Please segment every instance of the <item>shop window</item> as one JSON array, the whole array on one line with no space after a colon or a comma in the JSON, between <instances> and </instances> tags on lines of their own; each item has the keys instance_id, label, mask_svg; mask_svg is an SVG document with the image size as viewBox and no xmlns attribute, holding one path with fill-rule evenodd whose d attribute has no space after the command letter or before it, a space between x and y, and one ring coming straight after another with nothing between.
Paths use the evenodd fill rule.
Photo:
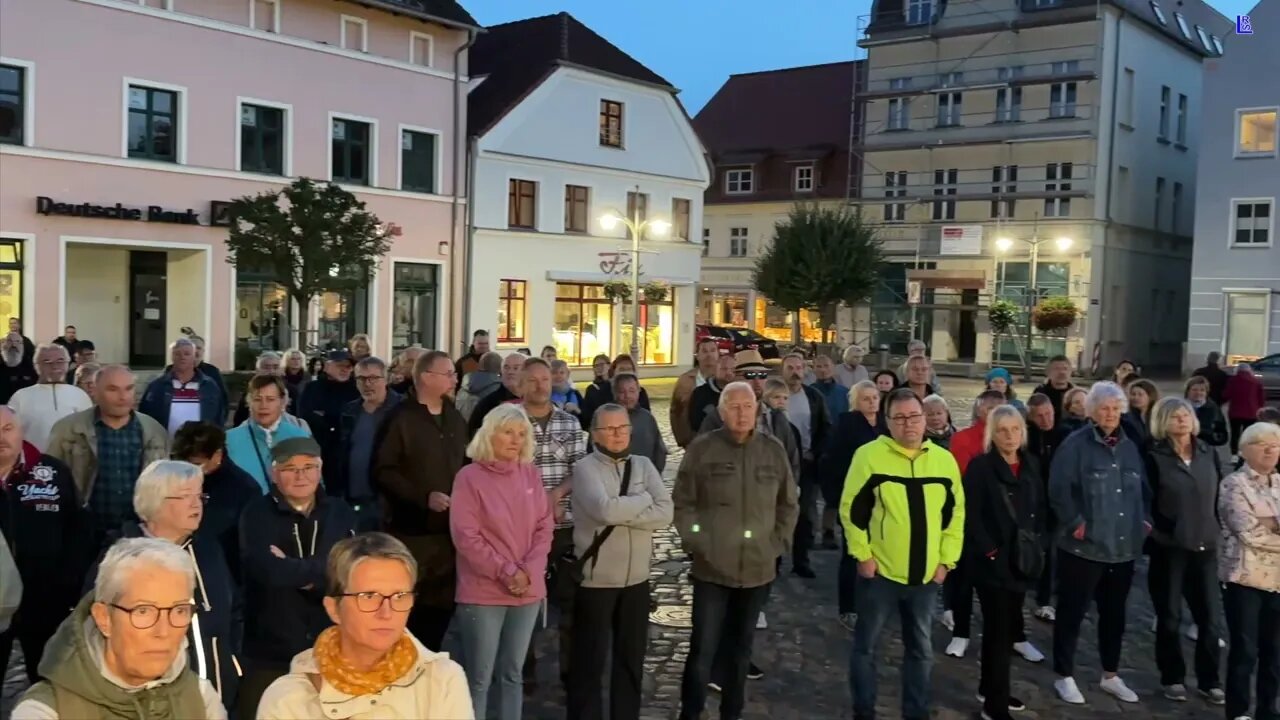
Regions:
<instances>
[{"instance_id":1,"label":"shop window","mask_svg":"<svg viewBox=\"0 0 1280 720\"><path fill-rule=\"evenodd\" d=\"M331 130L331 177L333 182L360 185L371 185L371 160L373 153L371 146L372 136L369 123L341 118L333 118Z\"/></svg>"},{"instance_id":2,"label":"shop window","mask_svg":"<svg viewBox=\"0 0 1280 720\"><path fill-rule=\"evenodd\" d=\"M130 85L128 91L128 157L178 163L179 99L177 91Z\"/></svg>"},{"instance_id":3,"label":"shop window","mask_svg":"<svg viewBox=\"0 0 1280 720\"><path fill-rule=\"evenodd\" d=\"M674 327L674 307L669 294L667 300L661 302L643 303L639 306L641 331L639 347L640 353L637 359L640 364L661 365L674 363L673 343ZM630 304L625 304L623 310L625 319L621 321L621 351L629 352L631 347L631 336L632 332Z\"/></svg>"},{"instance_id":4,"label":"shop window","mask_svg":"<svg viewBox=\"0 0 1280 720\"><path fill-rule=\"evenodd\" d=\"M0 316L6 320L23 317L24 308L22 303L23 291L23 245L21 240L0 237Z\"/></svg>"},{"instance_id":5,"label":"shop window","mask_svg":"<svg viewBox=\"0 0 1280 720\"><path fill-rule=\"evenodd\" d=\"M27 105L26 90L28 82L26 68L9 65L0 65L0 143L23 145L25 140L25 117Z\"/></svg>"},{"instance_id":6,"label":"shop window","mask_svg":"<svg viewBox=\"0 0 1280 720\"><path fill-rule=\"evenodd\" d=\"M498 325L497 330L499 343L525 342L525 319L527 296L527 282L522 280L514 280L504 279L499 281L498 314Z\"/></svg>"},{"instance_id":7,"label":"shop window","mask_svg":"<svg viewBox=\"0 0 1280 720\"><path fill-rule=\"evenodd\" d=\"M557 349L557 356L573 366L588 365L596 354L611 354L611 341L614 330L613 305L604 298L603 286L594 284L557 283L554 289L556 293L552 343Z\"/></svg>"},{"instance_id":8,"label":"shop window","mask_svg":"<svg viewBox=\"0 0 1280 720\"><path fill-rule=\"evenodd\" d=\"M240 107L240 170L273 175L285 175L285 109L243 103Z\"/></svg>"},{"instance_id":9,"label":"shop window","mask_svg":"<svg viewBox=\"0 0 1280 720\"><path fill-rule=\"evenodd\" d=\"M284 287L276 283L269 271L245 269L237 271L235 334L235 369L240 370L252 369L256 357L263 351L279 351L292 346L294 341L294 329L291 322L291 304Z\"/></svg>"},{"instance_id":10,"label":"shop window","mask_svg":"<svg viewBox=\"0 0 1280 720\"><path fill-rule=\"evenodd\" d=\"M1224 307L1226 336L1224 344L1225 353L1228 364L1253 360L1265 355L1268 341L1268 295L1265 290L1257 292L1224 292Z\"/></svg>"},{"instance_id":11,"label":"shop window","mask_svg":"<svg viewBox=\"0 0 1280 720\"><path fill-rule=\"evenodd\" d=\"M431 133L408 130L401 130L401 189L411 191L430 193L436 193L436 174L437 136Z\"/></svg>"},{"instance_id":12,"label":"shop window","mask_svg":"<svg viewBox=\"0 0 1280 720\"><path fill-rule=\"evenodd\" d=\"M392 345L396 350L415 345L431 348L438 347L437 324L439 305L439 266L434 264L395 262L394 269Z\"/></svg>"},{"instance_id":13,"label":"shop window","mask_svg":"<svg viewBox=\"0 0 1280 720\"><path fill-rule=\"evenodd\" d=\"M786 310L763 298L757 298L755 309L755 328L757 332L778 342L785 343L793 343L793 321L798 317L800 334L798 340L802 342L824 342L821 326L821 315L818 311L804 310L797 314Z\"/></svg>"}]
</instances>

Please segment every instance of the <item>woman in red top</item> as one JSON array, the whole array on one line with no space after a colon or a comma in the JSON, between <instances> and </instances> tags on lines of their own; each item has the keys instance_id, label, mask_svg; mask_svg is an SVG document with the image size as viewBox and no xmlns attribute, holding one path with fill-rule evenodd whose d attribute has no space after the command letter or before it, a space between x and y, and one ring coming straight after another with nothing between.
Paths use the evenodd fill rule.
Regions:
<instances>
[{"instance_id":1,"label":"woman in red top","mask_svg":"<svg viewBox=\"0 0 1280 720\"><path fill-rule=\"evenodd\" d=\"M1237 365L1235 374L1229 379L1223 394L1223 400L1226 405L1231 431L1230 448L1233 455L1238 453L1238 441L1242 433L1256 421L1257 413L1265 404L1265 393L1263 384L1253 373L1251 366L1242 363Z\"/></svg>"}]
</instances>

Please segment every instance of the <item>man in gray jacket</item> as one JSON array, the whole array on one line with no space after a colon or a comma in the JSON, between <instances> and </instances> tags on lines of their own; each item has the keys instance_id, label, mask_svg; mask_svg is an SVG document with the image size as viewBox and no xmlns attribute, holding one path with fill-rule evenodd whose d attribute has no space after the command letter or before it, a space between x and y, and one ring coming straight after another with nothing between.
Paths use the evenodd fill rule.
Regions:
<instances>
[{"instance_id":1,"label":"man in gray jacket","mask_svg":"<svg viewBox=\"0 0 1280 720\"><path fill-rule=\"evenodd\" d=\"M582 584L576 589L568 700L569 718L602 717L602 670L607 662L611 635L613 646L609 704L611 720L639 720L643 666L648 634L649 576L654 531L671 525L674 504L655 465L646 457L632 452L632 417L626 408L612 403L598 408L591 419L594 452L574 464L571 501L574 519L574 541L576 556L582 564Z\"/></svg>"},{"instance_id":2,"label":"man in gray jacket","mask_svg":"<svg viewBox=\"0 0 1280 720\"><path fill-rule=\"evenodd\" d=\"M722 718L740 718L745 701L745 682L750 659L755 621L765 601L770 583L776 578L777 560L790 546L798 514L797 489L789 456L778 439L757 430L758 404L755 391L745 382L729 384L721 395L718 409L725 426L695 439L687 449L675 484L675 523L686 551L692 557L693 619L690 647L682 679L680 720L696 720L703 711L714 657L721 652L724 660L720 714Z\"/></svg>"}]
</instances>

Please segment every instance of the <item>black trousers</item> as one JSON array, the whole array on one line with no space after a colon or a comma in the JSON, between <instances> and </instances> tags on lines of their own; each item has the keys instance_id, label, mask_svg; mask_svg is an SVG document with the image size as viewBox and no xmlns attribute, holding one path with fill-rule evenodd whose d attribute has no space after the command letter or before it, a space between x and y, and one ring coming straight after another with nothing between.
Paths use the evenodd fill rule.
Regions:
<instances>
[{"instance_id":1,"label":"black trousers","mask_svg":"<svg viewBox=\"0 0 1280 720\"><path fill-rule=\"evenodd\" d=\"M1053 660L1055 673L1061 677L1071 677L1074 673L1074 663L1080 628L1091 602L1096 603L1098 612L1098 647L1103 672L1113 673L1118 671L1126 618L1126 604L1134 573L1134 562L1112 563L1094 562L1060 550L1057 554L1058 570L1058 603L1053 633Z\"/></svg>"},{"instance_id":2,"label":"black trousers","mask_svg":"<svg viewBox=\"0 0 1280 720\"><path fill-rule=\"evenodd\" d=\"M817 477L816 462L804 460L801 466L801 476L799 480L799 512L793 535L792 564L794 568L808 568L810 564L809 554L814 544L815 531L818 524L818 500L821 494L821 488Z\"/></svg>"},{"instance_id":3,"label":"black trousers","mask_svg":"<svg viewBox=\"0 0 1280 720\"><path fill-rule=\"evenodd\" d=\"M1022 620L1025 593L978 584L976 590L981 603L983 626L981 653L981 675L978 693L984 697L984 712L993 719L1003 719L1009 717L1010 676L1013 643L1020 642L1019 635L1025 639Z\"/></svg>"},{"instance_id":4,"label":"black trousers","mask_svg":"<svg viewBox=\"0 0 1280 720\"><path fill-rule=\"evenodd\" d=\"M1183 684L1187 670L1181 648L1181 622L1184 597L1198 629L1194 660L1198 688L1206 690L1220 687L1219 668L1220 655L1217 611L1220 592L1217 576L1217 558L1215 550L1191 551L1165 546L1152 542L1150 546L1150 563L1148 573L1148 584L1157 620L1155 644L1157 666L1160 672L1162 685Z\"/></svg>"},{"instance_id":5,"label":"black trousers","mask_svg":"<svg viewBox=\"0 0 1280 720\"><path fill-rule=\"evenodd\" d=\"M1249 715L1251 687L1250 682L1256 670L1256 712L1251 716L1257 720L1277 720L1280 716L1276 709L1277 696L1280 689L1280 594L1231 583L1225 585L1224 600L1226 620L1229 631L1229 644L1225 690L1226 697L1225 714L1228 719Z\"/></svg>"},{"instance_id":6,"label":"black trousers","mask_svg":"<svg viewBox=\"0 0 1280 720\"><path fill-rule=\"evenodd\" d=\"M1256 421L1255 419L1249 419L1231 418L1229 422L1231 433L1230 442L1229 444L1231 453L1234 455L1238 453L1239 443L1239 439L1242 433Z\"/></svg>"},{"instance_id":7,"label":"black trousers","mask_svg":"<svg viewBox=\"0 0 1280 720\"><path fill-rule=\"evenodd\" d=\"M1036 585L1035 602L1037 607L1053 606L1053 594L1056 568L1057 564L1057 555L1054 545L1055 532L1051 529L1042 535L1045 563Z\"/></svg>"},{"instance_id":8,"label":"black trousers","mask_svg":"<svg viewBox=\"0 0 1280 720\"><path fill-rule=\"evenodd\" d=\"M547 578L548 604L558 610L557 626L559 639L558 654L560 680L567 691L569 684L572 641L572 626L576 585L561 571L559 560L573 549L573 527L555 529L551 547L548 555ZM537 638L544 629L536 626L530 642L524 667L525 682L528 686L536 683L536 659L535 650Z\"/></svg>"},{"instance_id":9,"label":"black trousers","mask_svg":"<svg viewBox=\"0 0 1280 720\"><path fill-rule=\"evenodd\" d=\"M439 652L457 606L451 605L444 607L433 607L419 604L415 604L410 613L407 623L408 630L425 646L434 652Z\"/></svg>"},{"instance_id":10,"label":"black trousers","mask_svg":"<svg viewBox=\"0 0 1280 720\"><path fill-rule=\"evenodd\" d=\"M610 690L608 719L613 720L638 720L640 715L644 657L647 648L650 589L648 581L623 588L577 588L574 606L574 628L571 667L571 681L568 687L568 720L603 720L603 671L607 663L611 668L609 686ZM608 653L611 638L613 651Z\"/></svg>"},{"instance_id":11,"label":"black trousers","mask_svg":"<svg viewBox=\"0 0 1280 720\"><path fill-rule=\"evenodd\" d=\"M720 714L721 720L738 720L745 704L745 682L751 656L755 622L767 596L769 585L750 588L733 588L693 579L694 590L690 646L682 678L680 720L699 720L706 703L707 686L718 649L724 654L728 671L722 683Z\"/></svg>"},{"instance_id":12,"label":"black trousers","mask_svg":"<svg viewBox=\"0 0 1280 720\"><path fill-rule=\"evenodd\" d=\"M51 601L49 596L28 591L24 596L8 630L0 634L0 675L7 669L15 641L21 645L28 680L33 684L39 680L38 668L46 644L61 623L71 613L71 606L64 602Z\"/></svg>"},{"instance_id":13,"label":"black trousers","mask_svg":"<svg viewBox=\"0 0 1280 720\"><path fill-rule=\"evenodd\" d=\"M967 639L971 638L971 625L974 587L972 582L967 559L962 558L957 564L954 570L948 574L944 582L944 599L946 609L952 611L954 623L953 637Z\"/></svg>"}]
</instances>

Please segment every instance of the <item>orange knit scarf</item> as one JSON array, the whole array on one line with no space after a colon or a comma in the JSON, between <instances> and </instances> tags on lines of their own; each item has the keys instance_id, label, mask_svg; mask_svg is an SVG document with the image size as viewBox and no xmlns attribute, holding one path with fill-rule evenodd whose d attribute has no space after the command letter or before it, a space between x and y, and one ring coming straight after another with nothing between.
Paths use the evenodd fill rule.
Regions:
<instances>
[{"instance_id":1,"label":"orange knit scarf","mask_svg":"<svg viewBox=\"0 0 1280 720\"><path fill-rule=\"evenodd\" d=\"M320 634L314 646L314 656L321 675L325 681L345 694L356 696L376 694L402 677L413 667L418 658L418 649L406 633L375 667L367 671L356 670L341 654L339 631L338 626L331 626Z\"/></svg>"}]
</instances>

